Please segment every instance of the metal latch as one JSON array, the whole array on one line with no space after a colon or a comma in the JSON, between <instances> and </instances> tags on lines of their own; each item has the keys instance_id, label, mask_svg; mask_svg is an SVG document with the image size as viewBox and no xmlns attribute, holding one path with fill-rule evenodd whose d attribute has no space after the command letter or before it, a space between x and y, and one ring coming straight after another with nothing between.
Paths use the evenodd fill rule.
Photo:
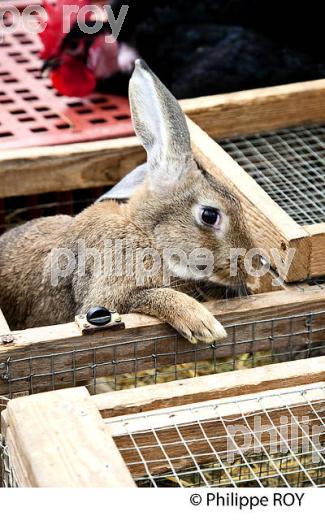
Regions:
<instances>
[{"instance_id":1,"label":"metal latch","mask_svg":"<svg viewBox=\"0 0 325 520\"><path fill-rule=\"evenodd\" d=\"M94 307L90 308L86 315L78 315L75 317L75 321L79 327L83 334L89 334L104 330L113 329L124 329L125 325L122 321L120 314L115 311L106 309L105 307Z\"/></svg>"}]
</instances>

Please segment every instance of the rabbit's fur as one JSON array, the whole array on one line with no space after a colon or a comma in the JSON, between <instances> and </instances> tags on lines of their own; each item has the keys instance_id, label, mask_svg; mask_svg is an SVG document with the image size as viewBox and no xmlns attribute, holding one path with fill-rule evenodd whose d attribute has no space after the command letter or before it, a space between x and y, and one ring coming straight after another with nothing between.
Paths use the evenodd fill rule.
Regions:
<instances>
[{"instance_id":1,"label":"rabbit's fur","mask_svg":"<svg viewBox=\"0 0 325 520\"><path fill-rule=\"evenodd\" d=\"M315 79L324 77L325 67L321 8L322 4L319 0L311 0L307 3L290 0L202 0L190 3L186 0L111 0L110 4L117 16L122 6L128 5L129 9L117 41L132 46L137 54L143 58L178 99L209 95ZM129 75L121 72L99 83L97 88L105 92L121 94L126 93Z\"/></svg>"},{"instance_id":2,"label":"rabbit's fur","mask_svg":"<svg viewBox=\"0 0 325 520\"><path fill-rule=\"evenodd\" d=\"M130 98L135 129L147 151L148 159L147 165L148 175L144 183L126 204L120 205L113 201L105 201L94 204L75 217L60 216L37 219L8 232L0 238L0 304L12 328L16 329L61 323L73 320L75 315L97 305L113 308L122 313L135 312L146 313L166 321L192 342L211 342L225 337L225 331L205 307L195 299L197 280L179 263L169 263L173 277L169 287L163 287L162 270L145 280L140 288L132 272L121 275L95 272L93 258L87 257L84 277L75 270L69 277L61 278L57 286L51 285L49 255L53 248L69 248L77 260L78 252L77 242L83 240L87 248L96 248L102 259L105 253L105 241L126 239L133 249L153 248L162 254L165 248L178 247L188 254L195 248L206 248L212 251L215 260L213 272L207 281L236 287L246 276L240 269L241 276L229 278L229 247L249 249L253 246L239 202L235 196L212 176L198 167L191 153L190 138L185 118L177 102L143 62L139 60L130 83ZM195 209L199 203L219 208L222 214L221 227L219 231L198 224L195 220Z\"/></svg>"}]
</instances>

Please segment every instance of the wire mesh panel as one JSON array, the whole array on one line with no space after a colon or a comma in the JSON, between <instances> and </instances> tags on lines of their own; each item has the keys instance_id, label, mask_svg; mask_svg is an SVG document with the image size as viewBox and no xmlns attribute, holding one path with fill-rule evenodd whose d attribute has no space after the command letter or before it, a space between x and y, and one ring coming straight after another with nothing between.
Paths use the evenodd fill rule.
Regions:
<instances>
[{"instance_id":1,"label":"wire mesh panel","mask_svg":"<svg viewBox=\"0 0 325 520\"><path fill-rule=\"evenodd\" d=\"M318 311L269 319L243 322L225 326L229 335L222 344L210 345L192 345L175 333L158 336L148 331L148 338L132 333L132 339L118 340L113 336L109 339L83 338L82 346L73 347L73 341L64 343L42 353L39 348L28 347L28 355L15 354L13 350L4 358L3 353L0 359L0 394L12 397L73 386L86 385L91 393L98 393L229 371L320 355L325 353L325 311Z\"/></svg>"},{"instance_id":2,"label":"wire mesh panel","mask_svg":"<svg viewBox=\"0 0 325 520\"><path fill-rule=\"evenodd\" d=\"M74 216L91 204L110 188L108 187L102 187L69 191L47 193L16 197L9 197L4 199L0 199L0 235L4 232L14 227L25 223L35 218L52 216L60 214L66 214Z\"/></svg>"},{"instance_id":3,"label":"wire mesh panel","mask_svg":"<svg viewBox=\"0 0 325 520\"><path fill-rule=\"evenodd\" d=\"M14 488L18 487L17 480L15 476L14 468L12 463L8 449L3 440L0 433L0 487Z\"/></svg>"},{"instance_id":4,"label":"wire mesh panel","mask_svg":"<svg viewBox=\"0 0 325 520\"><path fill-rule=\"evenodd\" d=\"M10 458L9 452L5 442L4 436L0 433L0 487L17 487L17 482L14 473L14 469L12 464ZM8 399L0 396L0 415L6 408L8 401ZM1 433L1 423L0 425L0 431Z\"/></svg>"},{"instance_id":5,"label":"wire mesh panel","mask_svg":"<svg viewBox=\"0 0 325 520\"><path fill-rule=\"evenodd\" d=\"M273 395L259 395L222 402L217 401L136 415L128 417L107 420L106 423L138 487L191 487L195 486L212 487L321 487L325 485L325 388L323 384L317 388L277 392Z\"/></svg>"},{"instance_id":6,"label":"wire mesh panel","mask_svg":"<svg viewBox=\"0 0 325 520\"><path fill-rule=\"evenodd\" d=\"M299 224L305 225L325 222L325 125L312 125L292 128L265 133L260 133L249 136L223 140L220 144L256 181L275 202L283 209Z\"/></svg>"}]
</instances>

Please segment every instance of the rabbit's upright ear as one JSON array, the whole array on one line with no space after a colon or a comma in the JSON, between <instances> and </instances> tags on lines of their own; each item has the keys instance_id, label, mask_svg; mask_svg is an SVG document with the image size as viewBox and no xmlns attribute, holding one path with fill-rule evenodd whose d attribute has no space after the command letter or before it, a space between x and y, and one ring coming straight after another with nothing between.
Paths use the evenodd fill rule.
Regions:
<instances>
[{"instance_id":1,"label":"rabbit's upright ear","mask_svg":"<svg viewBox=\"0 0 325 520\"><path fill-rule=\"evenodd\" d=\"M136 133L147 152L148 177L153 190L158 192L176 185L186 174L193 164L193 158L189 132L184 114L179 104L175 98L154 74L143 60L137 60L134 72L130 81L129 93L133 123Z\"/></svg>"}]
</instances>

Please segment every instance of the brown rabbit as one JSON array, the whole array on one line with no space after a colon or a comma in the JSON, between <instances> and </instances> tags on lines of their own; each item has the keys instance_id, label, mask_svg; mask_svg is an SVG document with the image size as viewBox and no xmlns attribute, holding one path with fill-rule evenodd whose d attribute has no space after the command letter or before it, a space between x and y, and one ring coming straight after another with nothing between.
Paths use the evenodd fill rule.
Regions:
<instances>
[{"instance_id":1,"label":"brown rabbit","mask_svg":"<svg viewBox=\"0 0 325 520\"><path fill-rule=\"evenodd\" d=\"M130 84L130 98L133 121L136 132L147 152L147 175L145 181L127 203L122 205L106 200L94 204L75 217L60 216L37 219L8 232L0 238L0 305L13 329L56 324L73 320L75 315L97 305L113 308L122 313L135 312L146 313L166 321L190 341L211 343L226 336L225 330L206 308L190 295L196 295L196 288L201 281L219 283L225 286L235 286L242 282L241 275L230 277L229 248L251 248L253 244L247 231L240 203L232 193L212 176L198 167L193 158L186 119L177 101L143 62L138 59ZM189 256L195 248L204 248L210 251L214 260L212 272L205 276L205 265L199 266L195 275L181 257L168 256L167 269L171 277L170 283L165 283L162 268L139 283L133 271L135 260L129 256L122 272L110 272L97 266L114 248L115 241L125 240L120 255L127 255L127 251L157 251L162 258L166 249L180 249ZM84 259L84 271L79 271L80 241L92 253ZM152 267L151 255L141 256L141 264L149 272ZM53 283L53 265L67 274ZM111 258L110 269L117 266L118 254ZM74 267L69 270L68 259Z\"/></svg>"}]
</instances>

